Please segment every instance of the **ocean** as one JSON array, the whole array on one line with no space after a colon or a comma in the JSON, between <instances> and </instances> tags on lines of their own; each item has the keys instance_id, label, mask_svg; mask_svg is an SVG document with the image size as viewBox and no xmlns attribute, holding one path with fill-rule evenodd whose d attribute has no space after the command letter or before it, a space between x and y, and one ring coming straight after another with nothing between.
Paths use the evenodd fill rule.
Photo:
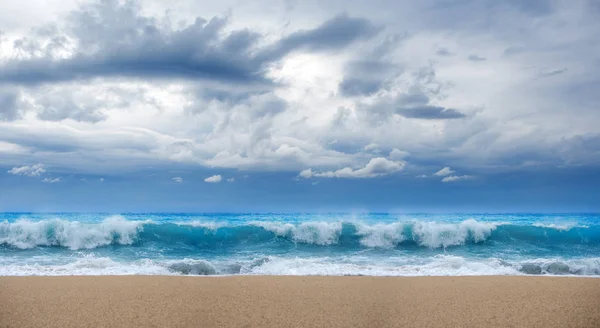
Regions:
<instances>
[{"instance_id":1,"label":"ocean","mask_svg":"<svg viewBox=\"0 0 600 328\"><path fill-rule=\"evenodd\" d=\"M0 213L0 275L293 275L451 276L468 275L549 275L600 276L600 214L292 214L152 214Z\"/></svg>"}]
</instances>

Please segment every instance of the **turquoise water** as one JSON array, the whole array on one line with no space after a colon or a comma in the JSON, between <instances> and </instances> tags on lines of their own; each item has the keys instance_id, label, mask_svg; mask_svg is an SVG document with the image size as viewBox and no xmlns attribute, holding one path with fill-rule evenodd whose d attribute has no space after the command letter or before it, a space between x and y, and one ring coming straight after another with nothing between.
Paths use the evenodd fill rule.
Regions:
<instances>
[{"instance_id":1,"label":"turquoise water","mask_svg":"<svg viewBox=\"0 0 600 328\"><path fill-rule=\"evenodd\" d=\"M228 275L232 274L309 275L374 275L397 276L433 275L512 275L535 274L600 276L600 214L464 214L448 215L416 214L121 214L46 214L0 213L0 275L145 274L165 274Z\"/></svg>"}]
</instances>

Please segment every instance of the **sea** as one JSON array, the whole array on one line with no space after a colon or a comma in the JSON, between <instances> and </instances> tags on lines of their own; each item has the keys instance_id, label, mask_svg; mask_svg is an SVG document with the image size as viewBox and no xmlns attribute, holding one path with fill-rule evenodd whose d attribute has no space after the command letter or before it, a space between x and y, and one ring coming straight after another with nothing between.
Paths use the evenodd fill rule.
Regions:
<instances>
[{"instance_id":1,"label":"sea","mask_svg":"<svg viewBox=\"0 0 600 328\"><path fill-rule=\"evenodd\" d=\"M230 275L437 276L488 275L519 275L600 276L600 214L385 214L379 213L275 214L196 214L174 213L120 214L92 213L0 213L0 276L65 275Z\"/></svg>"}]
</instances>

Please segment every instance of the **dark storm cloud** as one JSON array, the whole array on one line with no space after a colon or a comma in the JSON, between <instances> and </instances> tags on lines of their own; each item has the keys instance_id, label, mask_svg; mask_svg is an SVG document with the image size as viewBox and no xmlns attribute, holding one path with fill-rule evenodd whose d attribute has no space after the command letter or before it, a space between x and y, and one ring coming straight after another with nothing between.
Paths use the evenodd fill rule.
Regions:
<instances>
[{"instance_id":1,"label":"dark storm cloud","mask_svg":"<svg viewBox=\"0 0 600 328\"><path fill-rule=\"evenodd\" d=\"M281 39L270 46L257 47L262 35L247 29L224 32L228 22L226 18L215 17L209 20L198 18L191 24L179 29L164 28L154 19L141 16L137 7L131 1L121 5L116 1L105 0L93 5L85 6L69 15L65 34L76 41L77 47L74 55L65 59L57 59L50 55L52 51L64 46L64 36L57 35L52 38L51 47L41 45L33 39L17 40L20 51L28 53L41 53L45 55L27 59L13 59L0 66L0 83L35 84L49 82L116 76L147 78L180 78L194 80L202 79L242 84L272 84L264 74L266 67L296 50L313 51L329 51L343 48L356 41L374 36L380 29L367 20L340 15L329 20L314 29L299 31Z\"/></svg>"},{"instance_id":2,"label":"dark storm cloud","mask_svg":"<svg viewBox=\"0 0 600 328\"><path fill-rule=\"evenodd\" d=\"M389 120L391 116L396 115L411 119L439 120L460 119L468 116L458 110L430 104L430 98L418 88L414 88L407 93L392 98L384 99L373 105L369 106L360 106L359 109L365 115L364 118L375 124L381 124Z\"/></svg>"},{"instance_id":3,"label":"dark storm cloud","mask_svg":"<svg viewBox=\"0 0 600 328\"><path fill-rule=\"evenodd\" d=\"M402 108L396 111L398 114L407 118L428 119L457 119L466 117L466 115L454 109L447 108L436 106L422 106L418 107Z\"/></svg>"},{"instance_id":4,"label":"dark storm cloud","mask_svg":"<svg viewBox=\"0 0 600 328\"><path fill-rule=\"evenodd\" d=\"M454 54L448 50L449 49L443 48L441 48L436 51L436 53L437 55L442 56L451 56Z\"/></svg>"},{"instance_id":5,"label":"dark storm cloud","mask_svg":"<svg viewBox=\"0 0 600 328\"><path fill-rule=\"evenodd\" d=\"M254 95L264 94L270 91L263 89L250 90L235 88L224 85L215 86L207 85L201 85L194 89L193 95L195 99L207 101L213 100L230 104L236 104L244 101Z\"/></svg>"},{"instance_id":6,"label":"dark storm cloud","mask_svg":"<svg viewBox=\"0 0 600 328\"><path fill-rule=\"evenodd\" d=\"M340 91L343 95L348 96L370 95L380 90L382 85L383 81L379 80L365 80L357 78L347 77L340 83Z\"/></svg>"},{"instance_id":7,"label":"dark storm cloud","mask_svg":"<svg viewBox=\"0 0 600 328\"><path fill-rule=\"evenodd\" d=\"M396 100L394 104L396 106L395 113L407 118L424 119L458 119L466 117L466 115L455 109L436 106L430 104L430 98L418 88L414 88L409 93L399 96ZM425 77L425 80L431 80L436 73L432 70L423 70L419 76Z\"/></svg>"},{"instance_id":8,"label":"dark storm cloud","mask_svg":"<svg viewBox=\"0 0 600 328\"><path fill-rule=\"evenodd\" d=\"M344 14L335 17L325 22L316 28L311 30L304 30L293 33L277 42L270 50L266 52L265 57L280 58L295 50L322 51L341 49L356 41L369 38L374 36L380 31L380 27L377 27L368 20L359 18L353 18Z\"/></svg>"},{"instance_id":9,"label":"dark storm cloud","mask_svg":"<svg viewBox=\"0 0 600 328\"><path fill-rule=\"evenodd\" d=\"M563 68L561 69L557 69L542 73L541 76L544 77L548 77L552 76L559 75L567 71L567 68Z\"/></svg>"},{"instance_id":10,"label":"dark storm cloud","mask_svg":"<svg viewBox=\"0 0 600 328\"><path fill-rule=\"evenodd\" d=\"M362 60L360 61L355 61L348 64L345 69L345 76L339 86L340 94L347 96L366 96L377 92L382 88L386 80L395 74L399 69L393 64L377 61L368 61Z\"/></svg>"},{"instance_id":11,"label":"dark storm cloud","mask_svg":"<svg viewBox=\"0 0 600 328\"><path fill-rule=\"evenodd\" d=\"M469 57L468 55L468 60L476 62L479 61L485 61L486 59L486 58L476 55L470 55Z\"/></svg>"},{"instance_id":12,"label":"dark storm cloud","mask_svg":"<svg viewBox=\"0 0 600 328\"><path fill-rule=\"evenodd\" d=\"M431 106L429 97L421 91L417 89L413 89L407 94L405 94L397 98L394 105L396 106L395 113L407 118L422 119L458 119L466 117L466 115L455 109L447 108L439 106Z\"/></svg>"}]
</instances>

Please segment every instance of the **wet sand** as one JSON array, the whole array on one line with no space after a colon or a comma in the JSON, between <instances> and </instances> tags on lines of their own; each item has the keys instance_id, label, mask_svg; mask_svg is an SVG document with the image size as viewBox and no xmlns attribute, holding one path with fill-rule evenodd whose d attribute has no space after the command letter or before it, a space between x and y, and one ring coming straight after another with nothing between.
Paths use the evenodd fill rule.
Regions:
<instances>
[{"instance_id":1,"label":"wet sand","mask_svg":"<svg viewBox=\"0 0 600 328\"><path fill-rule=\"evenodd\" d=\"M145 276L73 276L69 277L0 277L0 327L290 327L578 327L600 328L600 279L591 278L543 277L287 277L276 276L195 277Z\"/></svg>"}]
</instances>

